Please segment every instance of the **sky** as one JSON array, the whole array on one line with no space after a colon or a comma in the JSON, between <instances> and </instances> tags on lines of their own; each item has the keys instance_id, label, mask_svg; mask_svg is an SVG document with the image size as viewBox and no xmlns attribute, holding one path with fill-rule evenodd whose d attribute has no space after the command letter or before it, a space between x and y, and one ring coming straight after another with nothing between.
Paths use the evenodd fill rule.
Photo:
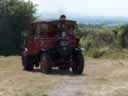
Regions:
<instances>
[{"instance_id":1,"label":"sky","mask_svg":"<svg viewBox=\"0 0 128 96\"><path fill-rule=\"evenodd\" d=\"M67 14L77 14L81 16L119 16L128 17L128 0L31 0L33 3L38 4L37 11L37 13L47 13L62 14L62 13Z\"/></svg>"}]
</instances>

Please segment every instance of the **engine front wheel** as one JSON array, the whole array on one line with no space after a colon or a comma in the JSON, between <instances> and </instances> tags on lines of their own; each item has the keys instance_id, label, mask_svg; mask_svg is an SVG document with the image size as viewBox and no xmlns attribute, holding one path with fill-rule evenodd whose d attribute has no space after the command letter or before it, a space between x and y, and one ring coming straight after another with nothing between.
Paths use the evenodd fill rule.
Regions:
<instances>
[{"instance_id":1,"label":"engine front wheel","mask_svg":"<svg viewBox=\"0 0 128 96\"><path fill-rule=\"evenodd\" d=\"M51 69L51 60L49 55L45 53L44 55L43 53L40 59L40 71L47 74L50 73Z\"/></svg>"},{"instance_id":2,"label":"engine front wheel","mask_svg":"<svg viewBox=\"0 0 128 96\"><path fill-rule=\"evenodd\" d=\"M84 69L84 56L81 54L80 54L73 56L72 64L73 62L72 67L72 72L75 74L82 74L82 73Z\"/></svg>"}]
</instances>

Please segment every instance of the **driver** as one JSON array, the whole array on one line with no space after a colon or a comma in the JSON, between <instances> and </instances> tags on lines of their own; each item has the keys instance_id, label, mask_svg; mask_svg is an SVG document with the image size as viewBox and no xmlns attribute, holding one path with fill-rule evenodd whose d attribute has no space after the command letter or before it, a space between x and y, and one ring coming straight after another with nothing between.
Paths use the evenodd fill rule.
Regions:
<instances>
[{"instance_id":1,"label":"driver","mask_svg":"<svg viewBox=\"0 0 128 96\"><path fill-rule=\"evenodd\" d=\"M60 28L61 32L62 32L66 31L65 20L66 20L66 16L65 15L61 15L60 18Z\"/></svg>"}]
</instances>

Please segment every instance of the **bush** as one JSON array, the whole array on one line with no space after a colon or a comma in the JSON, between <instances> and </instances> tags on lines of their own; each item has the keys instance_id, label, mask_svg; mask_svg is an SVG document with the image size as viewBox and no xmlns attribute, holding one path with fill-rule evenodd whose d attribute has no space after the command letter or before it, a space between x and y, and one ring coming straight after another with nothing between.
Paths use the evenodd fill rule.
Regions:
<instances>
[{"instance_id":1,"label":"bush","mask_svg":"<svg viewBox=\"0 0 128 96\"><path fill-rule=\"evenodd\" d=\"M104 55L106 51L105 50L95 49L97 48L93 48L87 52L87 56L95 58L99 58L103 56Z\"/></svg>"},{"instance_id":2,"label":"bush","mask_svg":"<svg viewBox=\"0 0 128 96\"><path fill-rule=\"evenodd\" d=\"M81 28L80 27L78 34L81 39L80 44L81 42L82 47L86 48L86 50L88 50L93 47L96 48L110 47L111 48L116 46L116 41L115 43L116 40L115 35L112 31L112 30L108 28L109 29L103 28L98 28L100 29L96 28L86 28L88 29L84 28L83 29Z\"/></svg>"},{"instance_id":3,"label":"bush","mask_svg":"<svg viewBox=\"0 0 128 96\"><path fill-rule=\"evenodd\" d=\"M78 33L77 33L79 36L81 40L80 39L81 46L85 48L88 56L90 56L94 58L98 58L104 56L102 55L106 54L107 51L114 49L114 50L118 48L120 49L121 47L121 41L120 36L122 35L118 35L115 30L112 30L116 27L102 27L94 28L88 27L90 28L85 27L87 28L79 28Z\"/></svg>"}]
</instances>

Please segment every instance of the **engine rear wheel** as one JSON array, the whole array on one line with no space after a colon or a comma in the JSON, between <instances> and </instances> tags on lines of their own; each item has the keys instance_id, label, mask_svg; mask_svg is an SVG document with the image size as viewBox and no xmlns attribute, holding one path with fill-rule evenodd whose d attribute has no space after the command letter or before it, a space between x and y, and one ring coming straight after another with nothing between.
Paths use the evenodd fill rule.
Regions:
<instances>
[{"instance_id":1,"label":"engine rear wheel","mask_svg":"<svg viewBox=\"0 0 128 96\"><path fill-rule=\"evenodd\" d=\"M31 71L33 70L34 64L33 63L32 56L27 54L27 53L24 52L22 55L22 62L24 69L24 70Z\"/></svg>"},{"instance_id":2,"label":"engine rear wheel","mask_svg":"<svg viewBox=\"0 0 128 96\"><path fill-rule=\"evenodd\" d=\"M72 59L73 64L72 65L72 72L75 74L82 74L82 73L84 69L84 56L82 54L78 54L78 55L73 56L73 61Z\"/></svg>"},{"instance_id":3,"label":"engine rear wheel","mask_svg":"<svg viewBox=\"0 0 128 96\"><path fill-rule=\"evenodd\" d=\"M51 60L49 55L45 53L46 54L42 54L40 61L40 71L47 74L50 73L51 69Z\"/></svg>"}]
</instances>

